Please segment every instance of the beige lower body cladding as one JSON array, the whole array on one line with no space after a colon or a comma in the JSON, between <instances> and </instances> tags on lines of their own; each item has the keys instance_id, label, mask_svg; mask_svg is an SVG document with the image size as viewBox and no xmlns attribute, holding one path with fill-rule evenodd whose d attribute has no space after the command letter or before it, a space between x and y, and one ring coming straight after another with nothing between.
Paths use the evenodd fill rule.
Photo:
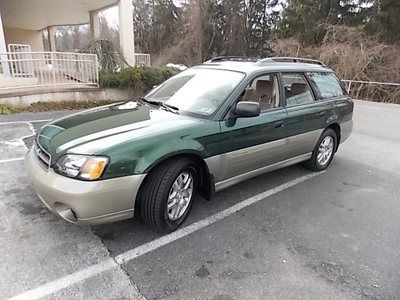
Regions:
<instances>
[{"instance_id":1,"label":"beige lower body cladding","mask_svg":"<svg viewBox=\"0 0 400 300\"><path fill-rule=\"evenodd\" d=\"M16 106L28 106L33 103L40 101L44 102L47 101L89 101L100 100L123 101L135 99L141 96L142 92L131 89L103 88L91 87L84 87L80 88L60 88L44 89L46 88L39 89L31 88L22 90L22 89L6 92L0 92L0 103Z\"/></svg>"}]
</instances>

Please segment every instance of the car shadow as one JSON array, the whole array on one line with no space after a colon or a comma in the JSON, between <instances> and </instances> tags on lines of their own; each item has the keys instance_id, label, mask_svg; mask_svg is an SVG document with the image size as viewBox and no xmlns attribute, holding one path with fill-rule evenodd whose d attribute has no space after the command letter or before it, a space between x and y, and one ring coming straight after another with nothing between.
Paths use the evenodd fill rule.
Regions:
<instances>
[{"instance_id":1,"label":"car shadow","mask_svg":"<svg viewBox=\"0 0 400 300\"><path fill-rule=\"evenodd\" d=\"M300 164L265 174L256 177L245 181L222 191L215 193L211 201L207 201L199 196L196 198L189 215L183 226L187 226L197 221L201 220L232 206L242 201L286 182L310 173ZM133 248L140 246L162 236L162 235L155 232L148 226L144 223L139 214L136 213L135 218L128 220L102 225L93 226L91 230L101 239L108 249L111 255L114 256Z\"/></svg>"}]
</instances>

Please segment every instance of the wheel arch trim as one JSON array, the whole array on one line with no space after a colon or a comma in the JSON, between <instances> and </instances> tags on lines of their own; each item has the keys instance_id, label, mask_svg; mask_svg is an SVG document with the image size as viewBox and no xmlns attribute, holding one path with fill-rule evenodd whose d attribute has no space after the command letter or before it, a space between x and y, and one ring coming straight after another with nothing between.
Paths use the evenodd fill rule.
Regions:
<instances>
[{"instance_id":1,"label":"wheel arch trim","mask_svg":"<svg viewBox=\"0 0 400 300\"><path fill-rule=\"evenodd\" d=\"M147 167L144 173L148 174L152 171L158 166L172 159L184 158L188 158L194 161L199 168L200 173L199 194L207 200L211 199L212 195L215 191L213 175L209 173L209 169L207 164L200 152L191 149L182 150L177 152L170 153L161 157L155 161ZM146 182L146 177L142 182L141 186Z\"/></svg>"},{"instance_id":2,"label":"wheel arch trim","mask_svg":"<svg viewBox=\"0 0 400 300\"><path fill-rule=\"evenodd\" d=\"M331 123L325 128L324 132L329 128L334 130L335 131L337 140L336 145L335 152L337 152L339 145L341 142L341 127L339 123L340 122L335 121Z\"/></svg>"}]
</instances>

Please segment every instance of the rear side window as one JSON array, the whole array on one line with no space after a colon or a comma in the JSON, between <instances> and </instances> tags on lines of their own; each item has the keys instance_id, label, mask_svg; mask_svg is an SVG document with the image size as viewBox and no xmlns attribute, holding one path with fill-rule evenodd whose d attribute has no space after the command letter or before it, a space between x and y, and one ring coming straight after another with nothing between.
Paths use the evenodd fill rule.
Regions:
<instances>
[{"instance_id":1,"label":"rear side window","mask_svg":"<svg viewBox=\"0 0 400 300\"><path fill-rule=\"evenodd\" d=\"M287 107L311 103L314 101L314 98L310 88L306 80L302 74L296 73L284 73L282 75L284 88L285 92L286 104Z\"/></svg>"},{"instance_id":2,"label":"rear side window","mask_svg":"<svg viewBox=\"0 0 400 300\"><path fill-rule=\"evenodd\" d=\"M319 93L318 98L323 99L343 96L345 93L337 77L334 73L324 72L315 72L311 73L306 73L312 82L313 86L317 87Z\"/></svg>"}]
</instances>

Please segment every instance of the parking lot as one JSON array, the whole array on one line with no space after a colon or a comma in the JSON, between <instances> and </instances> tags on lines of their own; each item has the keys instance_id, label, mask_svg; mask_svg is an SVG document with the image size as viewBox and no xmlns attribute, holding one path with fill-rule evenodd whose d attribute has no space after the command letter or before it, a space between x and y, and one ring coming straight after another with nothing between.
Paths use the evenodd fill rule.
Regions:
<instances>
[{"instance_id":1,"label":"parking lot","mask_svg":"<svg viewBox=\"0 0 400 300\"><path fill-rule=\"evenodd\" d=\"M69 224L45 209L31 187L24 171L23 157L31 143L36 130L51 120L67 113L63 112L17 114L0 117L0 299L208 299L220 300L237 299L399 299L400 292L400 106L385 104L356 101L352 136L340 148L330 168L323 173L311 173L299 165L260 176L218 193L210 203L198 197L183 228L169 235L163 236L154 233L139 219L92 227L81 227Z\"/></svg>"}]
</instances>

